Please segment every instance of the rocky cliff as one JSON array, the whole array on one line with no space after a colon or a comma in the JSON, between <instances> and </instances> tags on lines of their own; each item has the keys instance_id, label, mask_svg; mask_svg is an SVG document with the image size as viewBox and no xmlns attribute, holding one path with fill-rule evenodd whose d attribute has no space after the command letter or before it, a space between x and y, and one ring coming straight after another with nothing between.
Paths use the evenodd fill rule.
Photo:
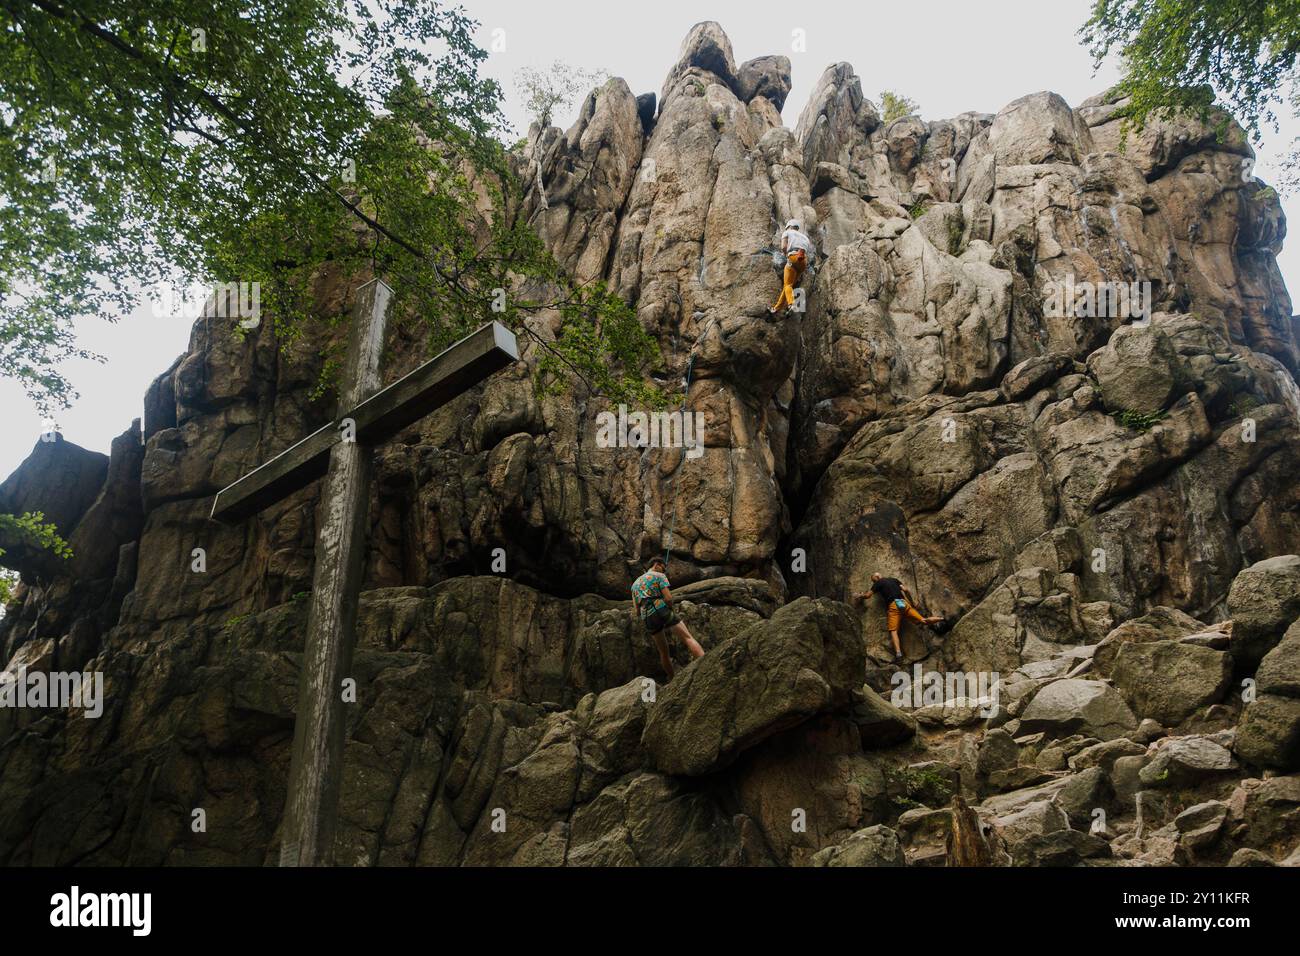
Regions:
<instances>
[{"instance_id":1,"label":"rocky cliff","mask_svg":"<svg viewBox=\"0 0 1300 956\"><path fill-rule=\"evenodd\" d=\"M664 356L658 380L671 393L692 367L687 407L704 421L703 450L604 446L595 423L609 402L581 390L538 397L524 359L378 450L336 861L345 864L589 864L1296 863L1300 826L1300 339L1275 259L1286 229L1276 197L1250 174L1252 153L1240 132L1162 123L1123 138L1117 103L1101 95L1073 108L1054 93L1033 93L992 114L882 122L847 63L827 68L793 130L781 124L791 65L779 55L737 64L722 29L707 22L690 31L658 97L613 79L589 95L572 129L533 129L517 161L528 190L520 211L578 280L602 279L631 303ZM187 352L148 389L144 419L116 440L108 460L61 441L41 444L0 490L0 510L42 510L70 537L76 556L67 567L11 547L25 584L0 626L0 661L11 675L56 666L104 673L104 715L0 708L0 861L9 864L260 864L276 860L319 494L312 486L234 527L207 520L214 493L331 417L315 398L320 343L279 343L269 322L242 338L227 319L199 318ZM651 554L667 549L683 616L709 653L664 685L653 647L629 616L625 588ZM852 602L875 570L901 578L953 630L904 629L905 665L893 665L881 609ZM768 315L779 286L764 249L789 217L803 220L820 251L802 312ZM320 316L344 316L363 277L320 276ZM386 376L393 379L425 358L416 342L395 331ZM557 315L530 318L539 337L555 335Z\"/></svg>"}]
</instances>

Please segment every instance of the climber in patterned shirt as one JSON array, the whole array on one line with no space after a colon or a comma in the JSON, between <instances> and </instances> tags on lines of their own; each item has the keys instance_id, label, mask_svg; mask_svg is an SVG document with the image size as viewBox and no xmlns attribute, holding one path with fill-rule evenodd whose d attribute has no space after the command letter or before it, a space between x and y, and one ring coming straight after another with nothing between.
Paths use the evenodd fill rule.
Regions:
<instances>
[{"instance_id":1,"label":"climber in patterned shirt","mask_svg":"<svg viewBox=\"0 0 1300 956\"><path fill-rule=\"evenodd\" d=\"M867 600L872 593L878 594L885 601L887 611L886 626L892 639L895 663L899 662L903 659L898 631L904 615L910 620L927 625L941 624L944 619L940 617L926 617L916 610L912 596L903 584L897 578L887 578L876 572L871 575L872 585L869 591L854 596L858 600Z\"/></svg>"},{"instance_id":2,"label":"climber in patterned shirt","mask_svg":"<svg viewBox=\"0 0 1300 956\"><path fill-rule=\"evenodd\" d=\"M703 657L704 651L690 633L685 624L675 614L663 557L656 557L650 562L645 573L636 579L631 588L633 599L633 617L639 616L648 633L652 635L659 653L662 665L670 681L675 673L664 632L670 631L682 639L694 659Z\"/></svg>"},{"instance_id":3,"label":"climber in patterned shirt","mask_svg":"<svg viewBox=\"0 0 1300 956\"><path fill-rule=\"evenodd\" d=\"M801 279L810 259L815 253L812 241L802 230L801 221L792 218L787 223L781 237L780 251L787 256L783 276L783 289L774 306L769 309L769 314L778 314L794 304L795 298L794 291Z\"/></svg>"}]
</instances>

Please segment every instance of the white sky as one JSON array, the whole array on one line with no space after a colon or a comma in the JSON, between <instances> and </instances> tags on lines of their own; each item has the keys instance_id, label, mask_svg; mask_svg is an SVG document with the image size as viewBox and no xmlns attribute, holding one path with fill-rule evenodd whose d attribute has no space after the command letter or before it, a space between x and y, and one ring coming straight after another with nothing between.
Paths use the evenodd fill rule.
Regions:
<instances>
[{"instance_id":1,"label":"white sky","mask_svg":"<svg viewBox=\"0 0 1300 956\"><path fill-rule=\"evenodd\" d=\"M663 0L647 5L618 2L461 0L470 14L482 24L477 41L487 50L503 38L504 49L492 53L484 70L502 83L507 93L506 114L521 136L528 123L512 79L523 66L545 67L555 60L624 77L635 94L659 90L691 25L706 18L719 21L730 37L737 63L761 55L783 53L792 59L793 88L782 115L792 129L815 81L829 63L852 62L869 98L888 88L917 100L923 119L947 118L968 110L995 112L1015 98L1038 90L1053 89L1074 106L1117 79L1113 64L1094 77L1091 61L1075 34L1090 12L1091 0L923 0L796 5L772 0ZM80 323L80 344L107 357L107 363L70 362L64 370L81 394L75 405L54 418L67 440L107 453L111 440L141 414L144 390L186 347L193 313L161 315L149 303L114 325L90 318ZM42 430L41 418L13 381L0 382L0 481L27 456ZM1274 182L1277 159L1300 132L1300 123L1288 116L1280 134L1269 135L1259 152L1258 176ZM1291 288L1300 288L1300 240L1295 240L1278 259ZM1283 198L1288 219L1300 222L1300 194ZM805 31L806 51L791 49L794 30ZM554 120L566 128L576 116L576 104Z\"/></svg>"}]
</instances>

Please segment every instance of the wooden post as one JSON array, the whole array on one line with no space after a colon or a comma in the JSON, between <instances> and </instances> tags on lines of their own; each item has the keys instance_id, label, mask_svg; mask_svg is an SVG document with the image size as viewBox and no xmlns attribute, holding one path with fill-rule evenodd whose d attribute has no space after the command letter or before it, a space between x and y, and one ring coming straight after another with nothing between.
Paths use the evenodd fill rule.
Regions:
<instances>
[{"instance_id":1,"label":"wooden post","mask_svg":"<svg viewBox=\"0 0 1300 956\"><path fill-rule=\"evenodd\" d=\"M335 423L325 425L220 491L213 501L211 518L223 522L240 521L325 475L308 626L300 678L288 791L281 833L280 865L318 865L328 862L341 783L344 731L342 681L349 676L355 639L355 620L364 560L372 449L520 358L515 335L497 322L487 323L380 391L379 367L387 307L393 291L378 279L359 289Z\"/></svg>"},{"instance_id":2,"label":"wooden post","mask_svg":"<svg viewBox=\"0 0 1300 956\"><path fill-rule=\"evenodd\" d=\"M321 500L321 521L315 551L315 565L306 639L300 674L296 720L280 853L280 866L311 866L327 864L332 843L340 789L344 737L343 680L350 675L354 645L358 595L363 571L373 447L350 439L333 444ZM338 408L341 417L378 390L387 308L393 290L377 278L358 290Z\"/></svg>"}]
</instances>

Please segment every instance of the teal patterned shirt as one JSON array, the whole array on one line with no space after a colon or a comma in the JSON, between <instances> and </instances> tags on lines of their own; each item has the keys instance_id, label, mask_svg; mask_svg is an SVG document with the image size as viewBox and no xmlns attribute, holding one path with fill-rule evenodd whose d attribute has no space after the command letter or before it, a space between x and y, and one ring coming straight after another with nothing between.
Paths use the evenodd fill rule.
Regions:
<instances>
[{"instance_id":1,"label":"teal patterned shirt","mask_svg":"<svg viewBox=\"0 0 1300 956\"><path fill-rule=\"evenodd\" d=\"M639 611L640 617L644 620L656 611L667 607L667 603L662 597L662 591L669 586L669 581L664 573L656 571L648 571L635 580L630 588Z\"/></svg>"}]
</instances>

